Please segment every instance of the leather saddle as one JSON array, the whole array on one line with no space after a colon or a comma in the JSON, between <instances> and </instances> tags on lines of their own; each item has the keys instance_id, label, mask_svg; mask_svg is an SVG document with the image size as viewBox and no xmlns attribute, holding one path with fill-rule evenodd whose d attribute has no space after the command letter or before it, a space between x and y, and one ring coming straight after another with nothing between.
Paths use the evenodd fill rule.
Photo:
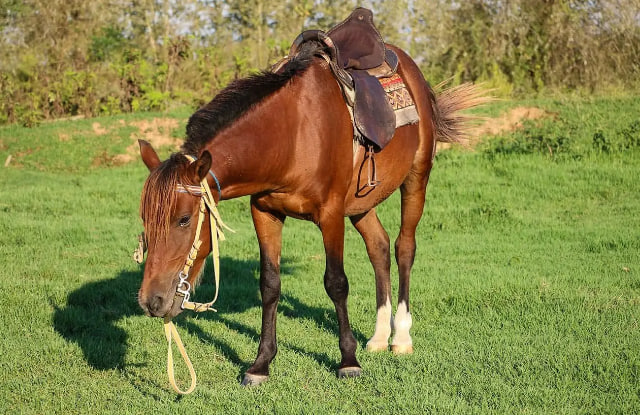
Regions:
<instances>
[{"instance_id":1,"label":"leather saddle","mask_svg":"<svg viewBox=\"0 0 640 415\"><path fill-rule=\"evenodd\" d=\"M356 135L364 145L372 145L374 150L378 151L385 147L394 135L396 126L395 114L378 79L391 76L397 71L398 59L394 51L387 49L385 43L373 22L373 12L364 8L356 8L348 18L325 33L320 30L310 30L302 32L294 41L289 52L289 57L295 56L303 43L310 41L321 42L329 53L325 57L341 87L347 103L351 109Z\"/></svg>"}]
</instances>

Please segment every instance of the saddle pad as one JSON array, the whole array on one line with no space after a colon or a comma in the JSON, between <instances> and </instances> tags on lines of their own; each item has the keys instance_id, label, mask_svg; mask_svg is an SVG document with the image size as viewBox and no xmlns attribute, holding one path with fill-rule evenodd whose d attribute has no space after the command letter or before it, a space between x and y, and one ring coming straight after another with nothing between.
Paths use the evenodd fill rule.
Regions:
<instances>
[{"instance_id":1,"label":"saddle pad","mask_svg":"<svg viewBox=\"0 0 640 415\"><path fill-rule=\"evenodd\" d=\"M380 78L379 81L385 92L388 100L396 116L396 128L409 124L415 124L420 120L413 100L402 78L397 73L387 78Z\"/></svg>"}]
</instances>

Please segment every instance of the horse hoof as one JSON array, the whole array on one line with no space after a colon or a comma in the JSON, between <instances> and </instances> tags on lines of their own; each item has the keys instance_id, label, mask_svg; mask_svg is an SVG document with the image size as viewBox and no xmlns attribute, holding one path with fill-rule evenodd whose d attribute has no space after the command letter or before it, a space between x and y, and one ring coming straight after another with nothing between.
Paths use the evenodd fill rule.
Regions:
<instances>
[{"instance_id":1,"label":"horse hoof","mask_svg":"<svg viewBox=\"0 0 640 415\"><path fill-rule=\"evenodd\" d=\"M268 376L264 375L260 375L248 373L245 373L245 375L241 383L242 386L255 386L259 385L264 382L268 379Z\"/></svg>"},{"instance_id":2,"label":"horse hoof","mask_svg":"<svg viewBox=\"0 0 640 415\"><path fill-rule=\"evenodd\" d=\"M356 377L360 376L362 371L360 367L345 367L339 369L337 374L338 378L349 378Z\"/></svg>"},{"instance_id":3,"label":"horse hoof","mask_svg":"<svg viewBox=\"0 0 640 415\"><path fill-rule=\"evenodd\" d=\"M370 342L372 341L368 342L366 346L366 350L369 352L376 352L387 351L388 349L388 343L386 342Z\"/></svg>"},{"instance_id":4,"label":"horse hoof","mask_svg":"<svg viewBox=\"0 0 640 415\"><path fill-rule=\"evenodd\" d=\"M413 347L410 343L409 345L392 345L391 348L392 352L396 355L408 354L412 354L413 352Z\"/></svg>"}]
</instances>

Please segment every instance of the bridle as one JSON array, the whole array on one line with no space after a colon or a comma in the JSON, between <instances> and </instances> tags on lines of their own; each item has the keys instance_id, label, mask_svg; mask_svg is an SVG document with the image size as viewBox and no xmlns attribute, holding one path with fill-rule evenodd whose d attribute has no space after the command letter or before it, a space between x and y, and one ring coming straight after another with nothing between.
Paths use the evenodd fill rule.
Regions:
<instances>
[{"instance_id":1,"label":"bridle","mask_svg":"<svg viewBox=\"0 0 640 415\"><path fill-rule=\"evenodd\" d=\"M193 311L197 313L208 311L218 311L212 307L218 297L220 273L219 242L225 240L223 228L235 232L222 222L216 203L206 177L205 176L197 186L192 185L178 184L175 191L201 197L197 225L193 243L187 256L184 267L178 274L179 279L173 301L181 301L181 309ZM189 394L196 388L196 375L194 369L171 317L164 317L164 331L168 343L167 362L167 371L170 384L178 394ZM194 302L190 300L191 285L188 281L190 271L198 255L202 242L200 238L207 211L210 219L209 224L211 240L211 252L213 259L214 270L215 290L214 298L210 301L205 303ZM183 391L178 387L175 379L172 348L172 340L174 340L188 368L191 379L191 383L188 389ZM143 237L133 258L138 262L142 263L143 247ZM213 178L217 186L218 193L221 197L221 189L219 181L213 172L209 169L209 173ZM195 157L185 154L186 158L192 163L197 159Z\"/></svg>"},{"instance_id":2,"label":"bridle","mask_svg":"<svg viewBox=\"0 0 640 415\"><path fill-rule=\"evenodd\" d=\"M219 288L219 270L220 266L219 255L219 241L225 241L223 230L224 228L233 232L229 227L224 224L217 209L217 205L205 176L199 186L178 184L175 190L181 193L187 193L191 195L200 197L200 204L197 225L193 243L185 261L185 265L179 274L179 279L174 300L178 300L182 299L181 308L185 310L191 310L195 312L214 311L218 311L211 307L217 299ZM190 295L191 285L188 281L189 273L197 256L202 243L200 236L207 211L208 209L210 222L211 250L213 258L215 286L215 293L214 297L210 302L204 303L199 303L190 301ZM221 195L221 188L218 179L210 169L209 173L214 179L218 188L219 195ZM189 155L185 155L190 162L194 162L195 158Z\"/></svg>"}]
</instances>

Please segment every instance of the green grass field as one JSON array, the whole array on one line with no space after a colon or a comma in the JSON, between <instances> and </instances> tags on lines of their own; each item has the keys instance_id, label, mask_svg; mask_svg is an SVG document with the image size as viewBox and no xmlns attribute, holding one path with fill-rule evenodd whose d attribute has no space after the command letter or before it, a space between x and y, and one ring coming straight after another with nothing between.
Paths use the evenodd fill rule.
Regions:
<instances>
[{"instance_id":1,"label":"green grass field","mask_svg":"<svg viewBox=\"0 0 640 415\"><path fill-rule=\"evenodd\" d=\"M217 314L185 315L176 321L198 373L199 386L192 395L178 399L168 386L165 370L166 349L161 321L143 316L135 300L143 269L130 259L142 226L137 214L139 195L147 171L140 161L121 164L118 159L144 130L132 123L163 117L179 119L178 127L167 133L180 138L189 111L49 123L33 129L10 127L0 128L0 163L12 155L8 167L0 167L0 328L0 413L52 414L155 413L562 413L639 413L640 405L640 98L625 97L605 99L556 99L496 103L484 111L492 116L519 105L543 107L550 115L480 144L475 151L447 150L438 154L427 196L427 206L419 230L418 252L411 283L414 355L369 354L363 349L375 323L375 286L363 243L353 228L347 227L345 261L350 283L349 311L365 376L355 379L335 379L339 353L334 311L321 283L324 263L320 234L311 223L289 220L284 231L282 293L278 316L279 352L271 367L271 380L258 388L242 388L238 383L257 352L261 312L258 287L258 251L246 199L223 202L219 208L226 223L236 230L222 246L222 282ZM380 216L393 240L399 227L399 198L395 194L379 208ZM209 299L214 289L209 278L197 292L196 299ZM178 374L183 383L189 378L181 365Z\"/></svg>"}]
</instances>

